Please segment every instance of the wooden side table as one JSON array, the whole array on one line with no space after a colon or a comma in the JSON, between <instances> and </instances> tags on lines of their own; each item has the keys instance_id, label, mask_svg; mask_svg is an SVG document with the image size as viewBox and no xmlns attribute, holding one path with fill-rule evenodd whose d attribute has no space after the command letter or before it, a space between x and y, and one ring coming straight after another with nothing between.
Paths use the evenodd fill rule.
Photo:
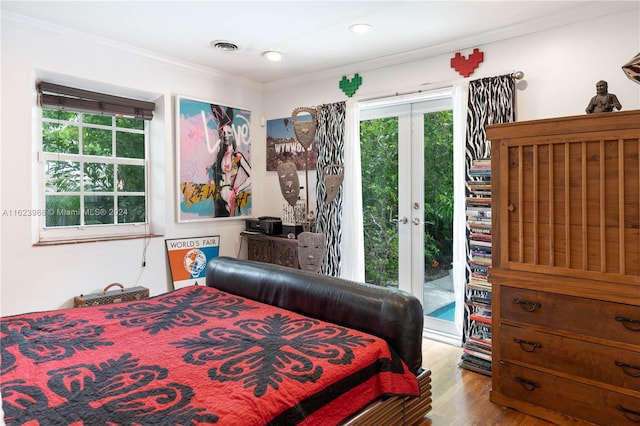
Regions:
<instances>
[{"instance_id":1,"label":"wooden side table","mask_svg":"<svg viewBox=\"0 0 640 426\"><path fill-rule=\"evenodd\" d=\"M298 254L298 239L290 239L281 235L270 235L242 232L241 235L247 238L248 246L247 244L248 259L257 261L285 266L299 269Z\"/></svg>"}]
</instances>

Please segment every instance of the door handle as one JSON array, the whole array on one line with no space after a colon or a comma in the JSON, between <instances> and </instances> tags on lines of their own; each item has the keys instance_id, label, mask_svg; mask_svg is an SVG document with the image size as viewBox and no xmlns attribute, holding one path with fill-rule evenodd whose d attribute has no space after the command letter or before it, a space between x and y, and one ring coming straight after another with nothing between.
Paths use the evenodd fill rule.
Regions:
<instances>
[{"instance_id":1,"label":"door handle","mask_svg":"<svg viewBox=\"0 0 640 426\"><path fill-rule=\"evenodd\" d=\"M420 218L416 217L412 219L412 221L414 225L418 226L419 225L424 224L424 223Z\"/></svg>"},{"instance_id":2,"label":"door handle","mask_svg":"<svg viewBox=\"0 0 640 426\"><path fill-rule=\"evenodd\" d=\"M390 221L400 224L406 224L408 223L408 219L407 217L404 217L400 218L393 219Z\"/></svg>"}]
</instances>

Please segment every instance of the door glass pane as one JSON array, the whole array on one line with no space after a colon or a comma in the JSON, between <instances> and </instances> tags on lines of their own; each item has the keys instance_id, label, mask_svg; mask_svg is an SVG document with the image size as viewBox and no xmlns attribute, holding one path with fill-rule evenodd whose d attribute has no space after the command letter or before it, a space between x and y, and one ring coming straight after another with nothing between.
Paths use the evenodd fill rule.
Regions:
<instances>
[{"instance_id":1,"label":"door glass pane","mask_svg":"<svg viewBox=\"0 0 640 426\"><path fill-rule=\"evenodd\" d=\"M398 117L393 117L361 121L360 130L362 174L363 219L365 256L365 280L370 283L382 286L398 287L398 237L397 226L398 204Z\"/></svg>"},{"instance_id":2,"label":"door glass pane","mask_svg":"<svg viewBox=\"0 0 640 426\"><path fill-rule=\"evenodd\" d=\"M451 110L446 110L424 114L424 248L425 264L424 309L427 316L448 321L454 321L455 303L453 281L452 277L453 245L454 176L453 171L453 114Z\"/></svg>"}]
</instances>

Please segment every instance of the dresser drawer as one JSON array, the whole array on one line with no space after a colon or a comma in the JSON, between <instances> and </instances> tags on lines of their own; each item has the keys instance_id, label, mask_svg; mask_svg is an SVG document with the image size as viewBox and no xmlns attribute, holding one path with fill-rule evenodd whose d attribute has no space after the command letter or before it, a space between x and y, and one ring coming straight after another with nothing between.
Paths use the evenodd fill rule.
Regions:
<instances>
[{"instance_id":1,"label":"dresser drawer","mask_svg":"<svg viewBox=\"0 0 640 426\"><path fill-rule=\"evenodd\" d=\"M636 352L565 337L544 333L524 328L503 325L500 329L500 341L493 344L499 344L502 360L529 364L534 368L539 367L581 377L640 392L640 352Z\"/></svg>"},{"instance_id":2,"label":"dresser drawer","mask_svg":"<svg viewBox=\"0 0 640 426\"><path fill-rule=\"evenodd\" d=\"M637 425L640 420L640 399L588 385L507 363L501 362L501 376L498 382L498 391L504 395L534 404L601 425Z\"/></svg>"},{"instance_id":3,"label":"dresser drawer","mask_svg":"<svg viewBox=\"0 0 640 426\"><path fill-rule=\"evenodd\" d=\"M502 322L514 322L527 325L535 325L582 335L596 337L613 341L631 344L640 347L640 307L591 299L549 293L512 287L502 286L500 300L500 316Z\"/></svg>"}]
</instances>

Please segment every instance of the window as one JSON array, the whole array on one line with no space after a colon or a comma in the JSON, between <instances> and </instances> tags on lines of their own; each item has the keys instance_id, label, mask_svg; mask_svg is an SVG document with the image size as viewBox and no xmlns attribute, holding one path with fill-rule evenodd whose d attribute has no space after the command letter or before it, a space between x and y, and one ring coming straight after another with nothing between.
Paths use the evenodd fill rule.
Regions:
<instances>
[{"instance_id":1,"label":"window","mask_svg":"<svg viewBox=\"0 0 640 426\"><path fill-rule=\"evenodd\" d=\"M79 107L52 108L42 105L42 143L38 158L42 168L42 209L40 235L40 242L89 239L146 234L148 219L147 189L148 177L147 162L148 120L139 117L101 111L82 111ZM63 101L71 98L63 96Z\"/></svg>"}]
</instances>

